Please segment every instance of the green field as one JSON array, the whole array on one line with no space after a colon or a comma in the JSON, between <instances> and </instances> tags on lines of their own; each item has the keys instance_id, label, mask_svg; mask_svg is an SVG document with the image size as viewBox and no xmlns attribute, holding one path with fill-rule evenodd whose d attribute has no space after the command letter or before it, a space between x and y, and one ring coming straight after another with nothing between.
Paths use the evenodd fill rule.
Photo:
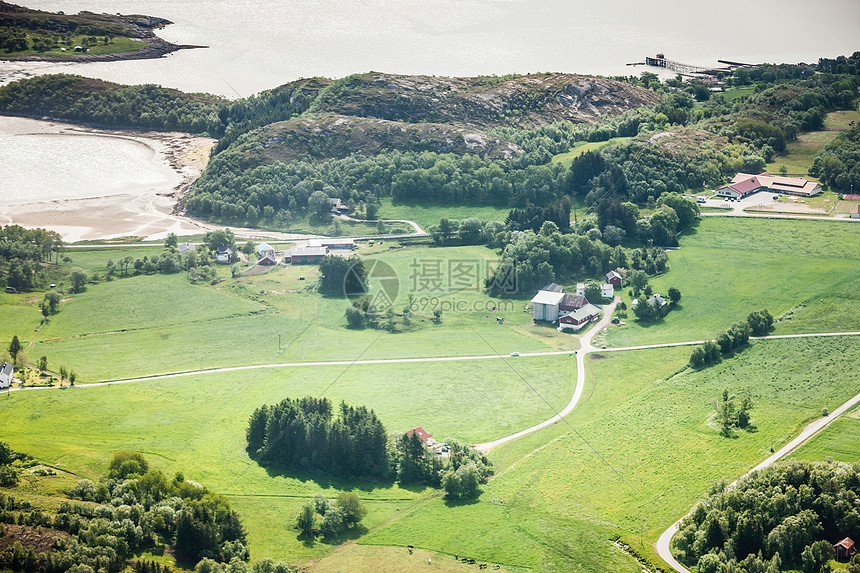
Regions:
<instances>
[{"instance_id":1,"label":"green field","mask_svg":"<svg viewBox=\"0 0 860 573\"><path fill-rule=\"evenodd\" d=\"M381 198L379 208L378 215L379 219L395 219L416 221L425 231L428 227L438 225L440 219L444 217L454 220L462 220L468 218L475 217L485 221L496 221L505 222L509 209L492 206L464 206L460 205L452 206L427 205L392 203L391 198Z\"/></svg>"},{"instance_id":2,"label":"green field","mask_svg":"<svg viewBox=\"0 0 860 573\"><path fill-rule=\"evenodd\" d=\"M25 50L13 51L4 50L3 57L32 56L67 57L71 59L75 56L80 56L85 54L74 52L73 48L83 43L85 36L71 36L66 47L66 51L62 51L59 47L43 51L37 51L32 48L32 40L28 38L29 49ZM106 44L99 43L91 46L86 54L92 55L107 54L135 51L140 49L147 45L143 41L121 36L116 36Z\"/></svg>"},{"instance_id":3,"label":"green field","mask_svg":"<svg viewBox=\"0 0 860 573\"><path fill-rule=\"evenodd\" d=\"M735 87L727 90L722 94L725 100L729 102L733 101L742 97L745 97L754 93L755 89L754 87Z\"/></svg>"},{"instance_id":4,"label":"green field","mask_svg":"<svg viewBox=\"0 0 860 573\"><path fill-rule=\"evenodd\" d=\"M664 294L672 286L679 288L682 294L681 306L656 323L640 324L630 312L626 326L612 326L606 337L607 344L615 347L712 338L736 321L743 320L750 312L765 307L776 317L787 315L776 324L775 334L860 330L860 251L849 246L857 244L857 229L851 224L820 221L775 220L707 217L692 232L681 237L679 250L669 252L671 270L651 280L655 291ZM629 306L631 300L625 287L623 297Z\"/></svg>"},{"instance_id":5,"label":"green field","mask_svg":"<svg viewBox=\"0 0 860 573\"><path fill-rule=\"evenodd\" d=\"M800 134L795 141L789 143L784 154L775 157L773 162L767 164L766 171L779 175L781 166L785 166L788 175L806 178L817 181L817 179L809 176L808 171L812 164L814 158L826 145L832 141L843 131L849 128L849 122L860 120L860 114L856 111L838 111L829 113L825 119L823 130Z\"/></svg>"},{"instance_id":6,"label":"green field","mask_svg":"<svg viewBox=\"0 0 860 573\"><path fill-rule=\"evenodd\" d=\"M550 162L555 163L561 163L566 166L569 166L575 158L589 151L595 151L608 144L626 141L631 137L616 137L606 141L594 142L586 142L578 144L569 151L555 155Z\"/></svg>"},{"instance_id":7,"label":"green field","mask_svg":"<svg viewBox=\"0 0 860 573\"><path fill-rule=\"evenodd\" d=\"M820 415L822 406L832 409L854 393L859 374L845 374L845 367L860 355L860 347L847 338L839 342L820 340L794 340L759 342L733 359L703 371L672 374L684 364L689 353L680 348L604 354L605 359L589 358L590 382L581 404L569 418L570 425L560 424L498 449L493 457L500 470L476 504L448 509L441 500L428 501L437 509L413 513L360 541L394 546L433 531L431 542L420 546L441 551L484 551L485 558L514 563L544 563L535 570L569 570L577 564L585 571L636 570L609 560L616 554L608 540L613 532L657 561L650 546L668 525L689 509L717 478L735 479L796 434L803 424ZM735 393L751 390L754 402L753 419L756 431L737 433L735 439L723 438L712 421L713 408L709 402L725 388ZM464 540L457 529L443 526L452 519L482 532L476 539ZM639 534L644 527L644 547L639 546ZM505 500L501 507L492 500Z\"/></svg>"},{"instance_id":8,"label":"green field","mask_svg":"<svg viewBox=\"0 0 860 573\"><path fill-rule=\"evenodd\" d=\"M269 472L251 462L244 450L245 422L256 407L291 396L318 395L374 408L390 432L401 432L420 425L441 439L455 437L471 443L501 437L549 417L568 402L575 382L575 362L565 357L548 357L481 361L290 368L218 374L109 386L11 394L0 403L0 416L4 421L4 438L16 448L34 455L50 464L91 478L103 474L112 451L131 449L144 452L153 465L171 475L180 469L189 478L228 495L242 513L257 557L304 559L327 549L324 545L307 554L287 526L287 519L315 492L335 488L355 488L363 498L372 501L368 525L388 517L402 505L423 495L421 490L402 489L389 484L339 483L312 476L287 476ZM63 432L52 431L61 424Z\"/></svg>"},{"instance_id":9,"label":"green field","mask_svg":"<svg viewBox=\"0 0 860 573\"><path fill-rule=\"evenodd\" d=\"M432 248L422 245L388 250L399 243L388 241L358 251L369 261L379 258L392 267L401 281L394 307L400 313L409 303L409 291L414 292L412 325L400 325L400 332L390 333L375 329L347 330L344 312L349 302L342 298L320 296L315 289L318 270L315 264L276 269L263 275L230 279L228 266L218 266L222 282L215 285L191 285L183 274L130 277L88 286L87 290L64 302L59 313L37 333L32 333L39 320L37 305L42 296L6 295L14 319L0 330L5 345L14 333L32 345L26 350L31 358L46 355L51 366L65 365L76 371L81 382L228 366L316 360L496 354L578 348L577 339L546 327L533 325L524 300L491 300L479 290L480 279L498 255L485 247ZM415 275L417 268L427 266L439 270L439 285L422 286ZM96 269L104 256L87 252L72 257ZM479 274L450 274L449 261L467 265ZM437 307L444 309L441 323L432 323L432 310ZM495 322L498 315L505 319L503 326Z\"/></svg>"},{"instance_id":10,"label":"green field","mask_svg":"<svg viewBox=\"0 0 860 573\"><path fill-rule=\"evenodd\" d=\"M815 461L820 461L830 457L838 461L853 463L860 461L860 408L856 408L844 414L821 433L806 443L790 455L794 458Z\"/></svg>"}]
</instances>

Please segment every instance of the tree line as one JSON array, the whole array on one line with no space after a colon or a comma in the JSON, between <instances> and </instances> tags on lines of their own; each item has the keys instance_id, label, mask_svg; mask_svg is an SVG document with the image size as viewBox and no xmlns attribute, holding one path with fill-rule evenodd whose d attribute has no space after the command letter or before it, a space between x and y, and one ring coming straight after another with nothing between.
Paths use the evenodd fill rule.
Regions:
<instances>
[{"instance_id":1,"label":"tree line","mask_svg":"<svg viewBox=\"0 0 860 573\"><path fill-rule=\"evenodd\" d=\"M829 560L836 558L834 544L847 536L855 540L860 534L860 510L854 501L860 488L860 466L854 464L796 461L787 461L755 473L743 479L733 489L725 489L725 481L715 484L706 500L698 504L691 514L681 522L679 532L674 541L675 554L687 565L696 565L699 573L777 573L782 570L800 570L806 573L830 571ZM849 571L860 570L860 563L855 557Z\"/></svg>"},{"instance_id":2,"label":"tree line","mask_svg":"<svg viewBox=\"0 0 860 573\"><path fill-rule=\"evenodd\" d=\"M0 226L0 286L9 286L21 291L27 291L46 286L50 277L48 272L40 263L44 261L50 262L55 255L59 260L59 254L63 247L63 241L58 233L39 228L35 229L26 229L17 225Z\"/></svg>"},{"instance_id":3,"label":"tree line","mask_svg":"<svg viewBox=\"0 0 860 573\"><path fill-rule=\"evenodd\" d=\"M246 533L236 513L225 498L186 480L180 473L170 480L158 470L151 470L143 456L135 452L118 452L112 460L110 477L104 478L96 484L89 480L80 480L66 495L80 502L61 501L54 514L47 513L11 495L0 494L0 528L5 524L67 533L69 538L49 553L37 553L32 549L14 545L0 552L0 568L30 573L59 573L72 569L79 573L109 572L118 573L126 569L126 560L171 543L179 558L194 563L206 558L222 562L248 559ZM150 573L154 567L146 565L144 571Z\"/></svg>"},{"instance_id":4,"label":"tree line","mask_svg":"<svg viewBox=\"0 0 860 573\"><path fill-rule=\"evenodd\" d=\"M728 329L717 336L715 340L709 340L700 345L694 347L691 353L689 364L696 369L721 362L723 355L727 355L746 346L751 336L764 336L772 329L774 322L774 318L766 308L749 314L746 321L734 324Z\"/></svg>"}]
</instances>

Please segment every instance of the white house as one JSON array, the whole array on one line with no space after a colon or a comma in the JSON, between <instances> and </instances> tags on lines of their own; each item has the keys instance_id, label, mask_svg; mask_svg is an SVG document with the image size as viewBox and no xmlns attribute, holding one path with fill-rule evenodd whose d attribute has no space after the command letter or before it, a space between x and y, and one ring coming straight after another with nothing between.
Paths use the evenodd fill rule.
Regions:
<instances>
[{"instance_id":1,"label":"white house","mask_svg":"<svg viewBox=\"0 0 860 573\"><path fill-rule=\"evenodd\" d=\"M601 291L601 297L605 299L612 299L614 296L614 288L612 284L606 283L600 285Z\"/></svg>"},{"instance_id":2,"label":"white house","mask_svg":"<svg viewBox=\"0 0 860 573\"><path fill-rule=\"evenodd\" d=\"M191 243L186 242L178 244L177 248L180 255L183 255L190 251L196 250L195 249L195 247Z\"/></svg>"},{"instance_id":3,"label":"white house","mask_svg":"<svg viewBox=\"0 0 860 573\"><path fill-rule=\"evenodd\" d=\"M536 322L537 320L553 322L559 319L559 306L564 298L565 293L540 290L532 300L533 306L533 318Z\"/></svg>"},{"instance_id":4,"label":"white house","mask_svg":"<svg viewBox=\"0 0 860 573\"><path fill-rule=\"evenodd\" d=\"M8 363L4 362L0 368L0 389L9 388L12 382L13 376L13 365Z\"/></svg>"},{"instance_id":5,"label":"white house","mask_svg":"<svg viewBox=\"0 0 860 573\"><path fill-rule=\"evenodd\" d=\"M577 283L576 286L576 294L579 295L584 296L585 292L586 284L584 283Z\"/></svg>"},{"instance_id":6,"label":"white house","mask_svg":"<svg viewBox=\"0 0 860 573\"><path fill-rule=\"evenodd\" d=\"M233 254L232 248L228 246L219 246L216 252L215 258L217 263L229 263L231 255Z\"/></svg>"}]
</instances>

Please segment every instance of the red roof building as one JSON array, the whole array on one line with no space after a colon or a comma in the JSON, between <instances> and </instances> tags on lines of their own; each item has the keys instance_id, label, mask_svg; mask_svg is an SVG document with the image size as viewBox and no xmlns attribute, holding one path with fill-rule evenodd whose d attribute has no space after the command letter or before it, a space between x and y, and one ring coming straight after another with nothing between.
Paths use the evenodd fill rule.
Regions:
<instances>
[{"instance_id":1,"label":"red roof building","mask_svg":"<svg viewBox=\"0 0 860 573\"><path fill-rule=\"evenodd\" d=\"M776 176L764 172L757 175L739 173L733 178L732 183L717 190L716 195L724 198L738 199L760 191L774 192L791 195L806 196L812 196L822 193L817 183L800 178L795 178Z\"/></svg>"},{"instance_id":2,"label":"red roof building","mask_svg":"<svg viewBox=\"0 0 860 573\"><path fill-rule=\"evenodd\" d=\"M560 303L559 304L559 313L568 313L579 309L588 304L588 302L584 295L565 294Z\"/></svg>"},{"instance_id":3,"label":"red roof building","mask_svg":"<svg viewBox=\"0 0 860 573\"><path fill-rule=\"evenodd\" d=\"M847 537L834 545L837 555L837 561L841 558L847 559L854 555L856 551L854 541Z\"/></svg>"},{"instance_id":4,"label":"red roof building","mask_svg":"<svg viewBox=\"0 0 860 573\"><path fill-rule=\"evenodd\" d=\"M432 435L424 430L422 427L417 427L406 432L406 436L411 436L413 433L418 435L421 440L426 443L431 439Z\"/></svg>"}]
</instances>

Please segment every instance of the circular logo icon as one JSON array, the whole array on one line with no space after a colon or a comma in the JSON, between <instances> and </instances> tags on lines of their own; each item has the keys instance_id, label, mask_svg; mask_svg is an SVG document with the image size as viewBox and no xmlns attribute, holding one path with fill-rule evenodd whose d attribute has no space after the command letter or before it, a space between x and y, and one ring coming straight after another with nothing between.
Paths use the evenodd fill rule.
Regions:
<instances>
[{"instance_id":1,"label":"circular logo icon","mask_svg":"<svg viewBox=\"0 0 860 573\"><path fill-rule=\"evenodd\" d=\"M382 260L371 259L369 260L359 260L352 264L345 274L344 281L344 294L349 300L369 313L378 313L383 312L392 307L399 292L399 279L393 268Z\"/></svg>"}]
</instances>

